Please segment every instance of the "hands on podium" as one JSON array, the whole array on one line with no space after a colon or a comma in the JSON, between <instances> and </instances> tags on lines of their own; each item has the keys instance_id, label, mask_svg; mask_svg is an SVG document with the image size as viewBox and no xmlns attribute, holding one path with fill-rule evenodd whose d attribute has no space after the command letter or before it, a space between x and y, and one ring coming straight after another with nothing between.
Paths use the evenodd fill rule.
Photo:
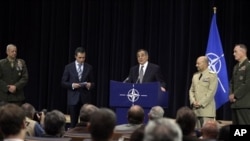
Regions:
<instances>
[{"instance_id":1,"label":"hands on podium","mask_svg":"<svg viewBox=\"0 0 250 141\"><path fill-rule=\"evenodd\" d=\"M161 87L161 90L162 92L166 92L166 89L163 87Z\"/></svg>"}]
</instances>

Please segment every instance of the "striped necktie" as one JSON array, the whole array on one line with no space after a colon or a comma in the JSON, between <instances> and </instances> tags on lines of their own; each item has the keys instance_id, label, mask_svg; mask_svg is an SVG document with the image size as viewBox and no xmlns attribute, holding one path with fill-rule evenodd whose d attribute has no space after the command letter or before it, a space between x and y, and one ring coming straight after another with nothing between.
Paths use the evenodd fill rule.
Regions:
<instances>
[{"instance_id":1,"label":"striped necktie","mask_svg":"<svg viewBox=\"0 0 250 141\"><path fill-rule=\"evenodd\" d=\"M79 80L81 80L82 74L82 64L78 64L78 70L77 68L78 76Z\"/></svg>"}]
</instances>

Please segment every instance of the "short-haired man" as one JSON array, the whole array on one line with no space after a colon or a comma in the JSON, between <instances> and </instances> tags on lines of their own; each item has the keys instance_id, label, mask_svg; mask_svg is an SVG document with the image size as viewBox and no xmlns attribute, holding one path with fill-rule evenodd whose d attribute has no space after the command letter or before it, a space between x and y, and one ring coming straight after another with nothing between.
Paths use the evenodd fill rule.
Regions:
<instances>
[{"instance_id":1,"label":"short-haired man","mask_svg":"<svg viewBox=\"0 0 250 141\"><path fill-rule=\"evenodd\" d=\"M91 117L89 126L89 130L93 141L107 141L112 138L114 128L116 124L116 117L115 113L111 110L107 108L100 108L100 109L94 112L93 115L95 115Z\"/></svg>"},{"instance_id":2,"label":"short-haired man","mask_svg":"<svg viewBox=\"0 0 250 141\"><path fill-rule=\"evenodd\" d=\"M15 104L12 104L10 103L5 105L0 108L0 129L4 137L4 141L6 140L17 141L24 141L26 133L25 126L25 115L23 111L20 107Z\"/></svg>"},{"instance_id":3,"label":"short-haired man","mask_svg":"<svg viewBox=\"0 0 250 141\"><path fill-rule=\"evenodd\" d=\"M46 113L44 124L44 127L46 134L42 136L45 137L62 137L65 131L65 127L66 121L65 115L60 111L58 110L53 110L50 112Z\"/></svg>"},{"instance_id":4,"label":"short-haired man","mask_svg":"<svg viewBox=\"0 0 250 141\"><path fill-rule=\"evenodd\" d=\"M35 107L28 103L25 103L21 106L24 111L24 112L26 116L26 127L27 135L30 136L35 136L39 137L43 135L45 132L41 125L36 121L32 119L34 119L34 116L36 112Z\"/></svg>"},{"instance_id":5,"label":"short-haired man","mask_svg":"<svg viewBox=\"0 0 250 141\"><path fill-rule=\"evenodd\" d=\"M144 119L144 112L143 108L139 105L133 105L133 107L132 105L128 111L127 116L128 123L126 124L117 125L115 128L115 131L119 132L120 131L125 131L123 130L128 131L133 131L142 125L143 125Z\"/></svg>"},{"instance_id":6,"label":"short-haired man","mask_svg":"<svg viewBox=\"0 0 250 141\"><path fill-rule=\"evenodd\" d=\"M24 92L23 89L26 85L28 81L28 72L25 61L22 59L16 58L17 54L17 47L13 44L8 44L6 50L7 57L3 59L0 60L0 99L1 101L5 101L9 103L14 103L20 106L22 105L25 100Z\"/></svg>"},{"instance_id":7,"label":"short-haired man","mask_svg":"<svg viewBox=\"0 0 250 141\"><path fill-rule=\"evenodd\" d=\"M88 124L93 113L98 110L98 107L94 106L96 105L90 104L85 104L81 107L80 114L80 123L77 124L76 127L70 129L64 134L73 133L83 133L88 132L87 125Z\"/></svg>"},{"instance_id":8,"label":"short-haired man","mask_svg":"<svg viewBox=\"0 0 250 141\"><path fill-rule=\"evenodd\" d=\"M233 124L245 125L249 125L250 123L250 101L249 103L250 97L250 65L249 60L247 56L247 49L246 45L242 44L236 44L234 48L234 53L233 53L235 60L239 62L234 66L232 77L230 83L230 91L229 100L231 105L232 113L232 120Z\"/></svg>"}]
</instances>

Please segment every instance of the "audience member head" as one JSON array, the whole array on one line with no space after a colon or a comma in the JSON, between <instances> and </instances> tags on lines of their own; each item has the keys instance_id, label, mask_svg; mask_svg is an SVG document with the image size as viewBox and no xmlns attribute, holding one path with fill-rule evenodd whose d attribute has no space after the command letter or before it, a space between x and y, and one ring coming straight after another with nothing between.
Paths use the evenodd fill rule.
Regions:
<instances>
[{"instance_id":1,"label":"audience member head","mask_svg":"<svg viewBox=\"0 0 250 141\"><path fill-rule=\"evenodd\" d=\"M158 119L149 121L145 128L144 137L144 141L182 141L182 133L180 128L173 120L166 118L162 118Z\"/></svg>"},{"instance_id":2,"label":"audience member head","mask_svg":"<svg viewBox=\"0 0 250 141\"><path fill-rule=\"evenodd\" d=\"M153 106L148 114L149 121L150 120L154 120L155 119L162 118L164 115L164 109L160 106L154 106L154 108Z\"/></svg>"},{"instance_id":3,"label":"audience member head","mask_svg":"<svg viewBox=\"0 0 250 141\"><path fill-rule=\"evenodd\" d=\"M218 138L216 138L220 141L230 141L230 125L225 125L221 127L219 131Z\"/></svg>"},{"instance_id":4,"label":"audience member head","mask_svg":"<svg viewBox=\"0 0 250 141\"><path fill-rule=\"evenodd\" d=\"M0 108L6 104L8 103L4 101L0 101ZM0 133L0 140L3 140L3 136L1 132Z\"/></svg>"},{"instance_id":5,"label":"audience member head","mask_svg":"<svg viewBox=\"0 0 250 141\"><path fill-rule=\"evenodd\" d=\"M3 106L1 106L0 111L0 129L5 138L15 138L24 139L25 135L25 115L22 109L18 106L14 104L6 104Z\"/></svg>"},{"instance_id":6,"label":"audience member head","mask_svg":"<svg viewBox=\"0 0 250 141\"><path fill-rule=\"evenodd\" d=\"M196 119L197 121L195 113L189 108L190 107L185 106L183 107L182 107L177 110L176 121L179 125L182 131L183 135L193 135L195 131Z\"/></svg>"},{"instance_id":7,"label":"audience member head","mask_svg":"<svg viewBox=\"0 0 250 141\"><path fill-rule=\"evenodd\" d=\"M127 120L128 118L128 123L133 124L139 124L143 123L144 119L144 111L142 107L138 105L133 105L133 107L132 105L128 111Z\"/></svg>"},{"instance_id":8,"label":"audience member head","mask_svg":"<svg viewBox=\"0 0 250 141\"><path fill-rule=\"evenodd\" d=\"M28 103L23 103L25 104L21 104L23 105L21 106L24 111L24 112L26 116L27 117L31 119L35 118L34 117L34 115L36 111L34 107L33 105L32 107L32 105Z\"/></svg>"},{"instance_id":9,"label":"audience member head","mask_svg":"<svg viewBox=\"0 0 250 141\"><path fill-rule=\"evenodd\" d=\"M90 121L90 117L92 113L98 110L98 109L95 105L89 104L85 104L81 107L80 112L80 122L85 123L86 123Z\"/></svg>"},{"instance_id":10,"label":"audience member head","mask_svg":"<svg viewBox=\"0 0 250 141\"><path fill-rule=\"evenodd\" d=\"M44 124L44 128L47 135L60 137L64 134L66 121L65 115L60 111L58 110L53 110L50 112L46 113Z\"/></svg>"},{"instance_id":11,"label":"audience member head","mask_svg":"<svg viewBox=\"0 0 250 141\"><path fill-rule=\"evenodd\" d=\"M143 141L144 135L144 133L145 125L141 125L140 127L135 130L134 129L134 133L133 131L130 137L130 141Z\"/></svg>"},{"instance_id":12,"label":"audience member head","mask_svg":"<svg viewBox=\"0 0 250 141\"><path fill-rule=\"evenodd\" d=\"M90 118L89 127L89 129L91 136L94 141L102 141L109 140L112 136L114 128L116 124L116 117L115 113L111 110L107 108L100 108L100 109L96 111L93 114L95 115Z\"/></svg>"},{"instance_id":13,"label":"audience member head","mask_svg":"<svg viewBox=\"0 0 250 141\"><path fill-rule=\"evenodd\" d=\"M203 125L201 129L202 139L216 139L219 133L219 128L217 122L214 120L210 120L206 121Z\"/></svg>"}]
</instances>

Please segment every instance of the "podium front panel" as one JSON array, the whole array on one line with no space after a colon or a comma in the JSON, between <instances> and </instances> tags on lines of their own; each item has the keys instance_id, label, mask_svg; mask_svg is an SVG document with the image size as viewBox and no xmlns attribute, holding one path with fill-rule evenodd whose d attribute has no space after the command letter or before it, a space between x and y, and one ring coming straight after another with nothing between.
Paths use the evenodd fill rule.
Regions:
<instances>
[{"instance_id":1,"label":"podium front panel","mask_svg":"<svg viewBox=\"0 0 250 141\"><path fill-rule=\"evenodd\" d=\"M154 106L159 105L163 107L167 107L168 100L167 97L167 93L162 93L160 89L160 85L159 82L154 82L138 84L129 83L125 83L114 81L110 81L110 99L109 103L111 107L121 107L119 108L125 107L129 107L133 105L139 105L145 108L150 108Z\"/></svg>"}]
</instances>

